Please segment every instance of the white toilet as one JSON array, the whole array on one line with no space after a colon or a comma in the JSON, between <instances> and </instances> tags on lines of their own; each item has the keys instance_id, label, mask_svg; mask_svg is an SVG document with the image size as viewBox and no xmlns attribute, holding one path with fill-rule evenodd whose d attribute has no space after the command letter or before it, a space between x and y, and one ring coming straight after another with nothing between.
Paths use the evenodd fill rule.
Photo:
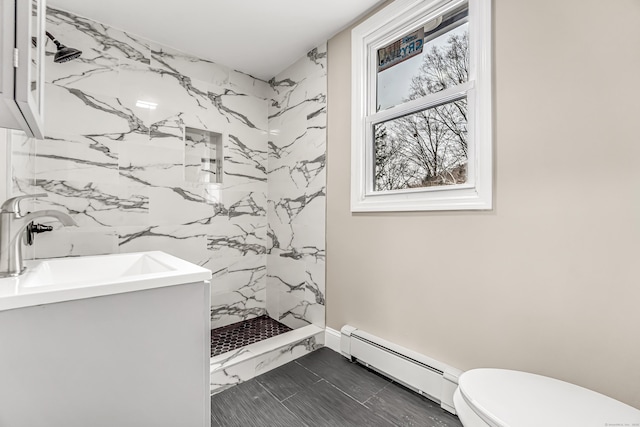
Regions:
<instances>
[{"instance_id":1,"label":"white toilet","mask_svg":"<svg viewBox=\"0 0 640 427\"><path fill-rule=\"evenodd\" d=\"M462 374L459 379L459 385L454 395L454 404L463 427L571 427L640 426L640 410L601 394L573 384L542 376L523 372L499 369L473 369Z\"/></svg>"}]
</instances>

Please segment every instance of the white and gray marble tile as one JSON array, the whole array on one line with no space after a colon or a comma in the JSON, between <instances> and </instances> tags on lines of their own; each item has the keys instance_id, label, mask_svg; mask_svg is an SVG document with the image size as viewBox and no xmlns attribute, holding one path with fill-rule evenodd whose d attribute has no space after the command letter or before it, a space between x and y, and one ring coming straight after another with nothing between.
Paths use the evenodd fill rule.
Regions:
<instances>
[{"instance_id":1,"label":"white and gray marble tile","mask_svg":"<svg viewBox=\"0 0 640 427\"><path fill-rule=\"evenodd\" d=\"M324 259L325 255L324 219L325 215L324 208L325 199L323 190L310 194L303 194L295 199L284 198L269 201L268 213L269 231L267 246L270 253L294 259L305 260L311 259L316 260Z\"/></svg>"},{"instance_id":2,"label":"white and gray marble tile","mask_svg":"<svg viewBox=\"0 0 640 427\"><path fill-rule=\"evenodd\" d=\"M9 171L12 184L11 193L16 195L21 194L26 194L30 191L26 187L35 184L36 168L36 148L37 140L33 138L28 137L24 132L15 130L8 131L11 154L11 171ZM21 191L24 187L27 193Z\"/></svg>"},{"instance_id":3,"label":"white and gray marble tile","mask_svg":"<svg viewBox=\"0 0 640 427\"><path fill-rule=\"evenodd\" d=\"M47 135L58 135L71 137L79 135L85 135L100 136L117 140L132 134L148 135L150 122L149 110L135 107L135 101L125 102L115 97L106 95L98 95L72 88L68 88L48 83L45 86L45 131Z\"/></svg>"},{"instance_id":4,"label":"white and gray marble tile","mask_svg":"<svg viewBox=\"0 0 640 427\"><path fill-rule=\"evenodd\" d=\"M324 143L325 139L324 131L312 130L305 130L305 132L290 143L282 146L276 146L274 140L270 141L269 162L269 172L268 179L270 184L276 185L281 192L288 194L294 194L304 188L324 188L326 180L326 172L325 168L326 158Z\"/></svg>"},{"instance_id":5,"label":"white and gray marble tile","mask_svg":"<svg viewBox=\"0 0 640 427\"><path fill-rule=\"evenodd\" d=\"M288 91L297 84L306 80L311 80L315 78L319 75L326 74L327 66L327 44L324 43L309 51L306 56L301 58L285 70L274 77L271 82L272 87L278 95Z\"/></svg>"},{"instance_id":6,"label":"white and gray marble tile","mask_svg":"<svg viewBox=\"0 0 640 427\"><path fill-rule=\"evenodd\" d=\"M61 66L48 66L45 77L48 83L89 93L113 96L118 92L119 66L122 61L137 62L146 64L150 62L151 53L149 42L141 38L56 8L48 7L47 12L47 30L63 43L69 46L79 49L83 52L82 56ZM53 56L56 50L55 45L48 40L46 48L47 57Z\"/></svg>"},{"instance_id":7,"label":"white and gray marble tile","mask_svg":"<svg viewBox=\"0 0 640 427\"><path fill-rule=\"evenodd\" d=\"M313 324L320 327L324 327L325 295L325 267L324 262L307 262L303 260L275 255L268 255L267 261L268 269L267 285L271 292L276 292L277 304L267 305L271 309L270 314L283 323L292 328L296 328L310 324Z\"/></svg>"},{"instance_id":8,"label":"white and gray marble tile","mask_svg":"<svg viewBox=\"0 0 640 427\"><path fill-rule=\"evenodd\" d=\"M59 228L38 240L30 256L72 256L104 253L162 250L212 270L212 325L218 326L272 312L296 325L324 324L324 224L326 133L326 44L319 47L268 83L215 63L190 56L154 42L54 8L48 8L47 27L63 43L83 50L82 58L63 64L52 64L53 46L47 43L47 60L52 63L47 73L44 141L27 140L14 143L12 180L16 193L46 192L50 198L36 203L35 208L53 208L69 213L80 225L73 230ZM220 185L188 178L192 159L185 149L185 126L223 134L223 171ZM156 103L154 110L138 106L139 100ZM276 260L272 269L267 260Z\"/></svg>"},{"instance_id":9,"label":"white and gray marble tile","mask_svg":"<svg viewBox=\"0 0 640 427\"><path fill-rule=\"evenodd\" d=\"M229 82L230 88L236 92L250 95L264 99L270 99L272 96L272 89L269 82L260 79L236 70L232 70L229 74Z\"/></svg>"},{"instance_id":10,"label":"white and gray marble tile","mask_svg":"<svg viewBox=\"0 0 640 427\"><path fill-rule=\"evenodd\" d=\"M244 222L235 224L225 221L222 225L212 227L213 229L207 237L207 249L212 252L212 256L219 257L228 257L254 255L261 255L266 253L266 218L257 223Z\"/></svg>"},{"instance_id":11,"label":"white and gray marble tile","mask_svg":"<svg viewBox=\"0 0 640 427\"><path fill-rule=\"evenodd\" d=\"M185 53L157 43L151 42L151 60L150 64L153 68L165 70L172 73L188 76L193 79L199 80L219 86L229 86L230 71L228 67L206 60L195 57Z\"/></svg>"},{"instance_id":12,"label":"white and gray marble tile","mask_svg":"<svg viewBox=\"0 0 640 427\"><path fill-rule=\"evenodd\" d=\"M326 74L321 73L316 76L316 79L310 80L304 80L292 86L282 90L279 97L272 102L269 117L270 120L275 120L276 126L289 119L299 119L303 117L307 120L314 118L326 111L326 86L323 80Z\"/></svg>"},{"instance_id":13,"label":"white and gray marble tile","mask_svg":"<svg viewBox=\"0 0 640 427\"><path fill-rule=\"evenodd\" d=\"M274 337L267 340L250 345L244 348L220 355L211 360L211 379L212 395L232 386L243 382L305 355L323 346L324 342L324 330L314 326L309 326Z\"/></svg>"},{"instance_id":14,"label":"white and gray marble tile","mask_svg":"<svg viewBox=\"0 0 640 427\"><path fill-rule=\"evenodd\" d=\"M11 156L7 179L7 197L11 197L28 194L35 194L38 192L35 188L36 158L36 140L27 136L24 132L15 130L7 130L7 136L8 148ZM35 248L32 246L23 247L23 256L27 259L31 259L35 257ZM24 212L34 211L32 200L26 200L20 203L20 209Z\"/></svg>"},{"instance_id":15,"label":"white and gray marble tile","mask_svg":"<svg viewBox=\"0 0 640 427\"><path fill-rule=\"evenodd\" d=\"M47 30L53 33L55 31L53 35L65 44L82 50L84 60L91 63L100 58L111 58L117 60L127 60L150 64L151 52L150 42L140 37L92 20L87 18L81 17L63 10L47 7Z\"/></svg>"},{"instance_id":16,"label":"white and gray marble tile","mask_svg":"<svg viewBox=\"0 0 640 427\"><path fill-rule=\"evenodd\" d=\"M268 236L267 240L269 296L278 302L266 304L271 314L276 312L278 320L294 328L312 324L324 327L324 311L325 279L324 275L325 241L324 225L325 221L326 155L326 45L321 45L272 80L273 98L269 108L269 157L268 180L269 193L268 208Z\"/></svg>"},{"instance_id":17,"label":"white and gray marble tile","mask_svg":"<svg viewBox=\"0 0 640 427\"><path fill-rule=\"evenodd\" d=\"M172 186L154 187L150 187L150 220L152 224L163 225L181 224L196 229L204 229L202 226L211 222L212 218L221 213L221 207L214 203L208 203L203 194L202 188L195 187L189 189L185 184Z\"/></svg>"},{"instance_id":18,"label":"white and gray marble tile","mask_svg":"<svg viewBox=\"0 0 640 427\"><path fill-rule=\"evenodd\" d=\"M40 193L46 193L49 197L38 200L35 204L35 209L57 209L68 213L80 226L99 227L111 227L129 225L143 225L149 223L149 203L148 188L140 186L119 186L115 184L77 181L68 181L37 179L31 190Z\"/></svg>"},{"instance_id":19,"label":"white and gray marble tile","mask_svg":"<svg viewBox=\"0 0 640 427\"><path fill-rule=\"evenodd\" d=\"M251 358L251 359L226 367L216 369L212 371L210 376L211 392L213 394L223 391L228 388L255 377L255 358Z\"/></svg>"},{"instance_id":20,"label":"white and gray marble tile","mask_svg":"<svg viewBox=\"0 0 640 427\"><path fill-rule=\"evenodd\" d=\"M326 303L325 280L325 264L324 259L316 262L305 262L306 286L304 298L305 302L304 306L306 311L302 315L304 319L317 326L325 328L325 311ZM292 312L296 312L294 308Z\"/></svg>"},{"instance_id":21,"label":"white and gray marble tile","mask_svg":"<svg viewBox=\"0 0 640 427\"><path fill-rule=\"evenodd\" d=\"M111 139L98 136L71 135L67 138L49 135L46 140L37 140L37 164L36 177L48 180L71 181L86 181L89 176L92 182L114 183L118 181L118 142Z\"/></svg>"},{"instance_id":22,"label":"white and gray marble tile","mask_svg":"<svg viewBox=\"0 0 640 427\"><path fill-rule=\"evenodd\" d=\"M154 226L143 227L117 227L119 251L120 253L147 251L152 250L160 250L198 265L204 265L208 260L206 248L206 236L197 231L192 230L189 226L176 225Z\"/></svg>"},{"instance_id":23,"label":"white and gray marble tile","mask_svg":"<svg viewBox=\"0 0 640 427\"><path fill-rule=\"evenodd\" d=\"M273 319L279 319L280 290L278 286L278 279L271 277L267 276L265 294L266 302L265 307L267 315ZM268 264L271 256L267 254L267 269L269 272L269 266Z\"/></svg>"},{"instance_id":24,"label":"white and gray marble tile","mask_svg":"<svg viewBox=\"0 0 640 427\"><path fill-rule=\"evenodd\" d=\"M205 265L217 274L212 281L212 294L211 321L212 327L220 327L263 315L266 311L266 255L248 255L234 258L213 258ZM220 265L224 266L221 271Z\"/></svg>"},{"instance_id":25,"label":"white and gray marble tile","mask_svg":"<svg viewBox=\"0 0 640 427\"><path fill-rule=\"evenodd\" d=\"M224 144L224 151L223 180L222 184L224 188L237 190L258 189L262 189L266 192L267 184L267 156L266 137L262 147L256 147L256 141L251 138L242 138L230 133Z\"/></svg>"},{"instance_id":26,"label":"white and gray marble tile","mask_svg":"<svg viewBox=\"0 0 640 427\"><path fill-rule=\"evenodd\" d=\"M152 140L145 136L140 138L126 137L119 141L117 146L118 151L117 168L122 184L139 185L154 187L173 187L182 182L184 175L184 142L178 138L174 137L161 138Z\"/></svg>"},{"instance_id":27,"label":"white and gray marble tile","mask_svg":"<svg viewBox=\"0 0 640 427\"><path fill-rule=\"evenodd\" d=\"M68 227L58 228L56 225L56 229L52 232L35 235L35 258L51 258L71 256L80 256L114 254L118 252L118 237L116 231L111 228L85 228Z\"/></svg>"},{"instance_id":28,"label":"white and gray marble tile","mask_svg":"<svg viewBox=\"0 0 640 427\"><path fill-rule=\"evenodd\" d=\"M324 338L321 333L317 335L294 342L260 356L256 359L256 376L262 374L301 357L322 347L324 342Z\"/></svg>"}]
</instances>

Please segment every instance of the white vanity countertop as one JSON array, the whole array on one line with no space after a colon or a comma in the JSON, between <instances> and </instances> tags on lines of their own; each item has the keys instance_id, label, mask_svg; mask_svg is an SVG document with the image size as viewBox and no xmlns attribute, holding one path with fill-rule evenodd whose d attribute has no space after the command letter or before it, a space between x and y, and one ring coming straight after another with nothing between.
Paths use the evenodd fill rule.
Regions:
<instances>
[{"instance_id":1,"label":"white vanity countertop","mask_svg":"<svg viewBox=\"0 0 640 427\"><path fill-rule=\"evenodd\" d=\"M0 279L0 311L19 308L109 295L211 280L211 271L160 251L146 252L34 260L25 262L26 272L20 276Z\"/></svg>"}]
</instances>

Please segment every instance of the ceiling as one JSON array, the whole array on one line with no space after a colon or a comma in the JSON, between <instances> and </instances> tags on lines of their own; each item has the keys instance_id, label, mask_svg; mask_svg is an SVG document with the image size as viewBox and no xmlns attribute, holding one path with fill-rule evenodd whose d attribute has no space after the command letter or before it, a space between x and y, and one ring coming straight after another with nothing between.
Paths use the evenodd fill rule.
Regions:
<instances>
[{"instance_id":1,"label":"ceiling","mask_svg":"<svg viewBox=\"0 0 640 427\"><path fill-rule=\"evenodd\" d=\"M383 0L147 0L48 0L49 5L138 35L195 56L213 61L262 79L268 80L303 56L310 50L345 28L356 19L377 5L382 4Z\"/></svg>"}]
</instances>

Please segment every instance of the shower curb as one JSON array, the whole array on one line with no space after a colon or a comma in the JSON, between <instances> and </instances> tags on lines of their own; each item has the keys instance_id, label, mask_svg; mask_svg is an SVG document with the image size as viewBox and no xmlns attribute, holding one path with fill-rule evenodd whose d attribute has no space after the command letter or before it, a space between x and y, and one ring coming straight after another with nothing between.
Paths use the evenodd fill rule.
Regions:
<instances>
[{"instance_id":1,"label":"shower curb","mask_svg":"<svg viewBox=\"0 0 640 427\"><path fill-rule=\"evenodd\" d=\"M250 345L211 358L210 366L211 390L212 395L220 392L285 364L324 346L325 336L325 330L315 325L309 325Z\"/></svg>"}]
</instances>

